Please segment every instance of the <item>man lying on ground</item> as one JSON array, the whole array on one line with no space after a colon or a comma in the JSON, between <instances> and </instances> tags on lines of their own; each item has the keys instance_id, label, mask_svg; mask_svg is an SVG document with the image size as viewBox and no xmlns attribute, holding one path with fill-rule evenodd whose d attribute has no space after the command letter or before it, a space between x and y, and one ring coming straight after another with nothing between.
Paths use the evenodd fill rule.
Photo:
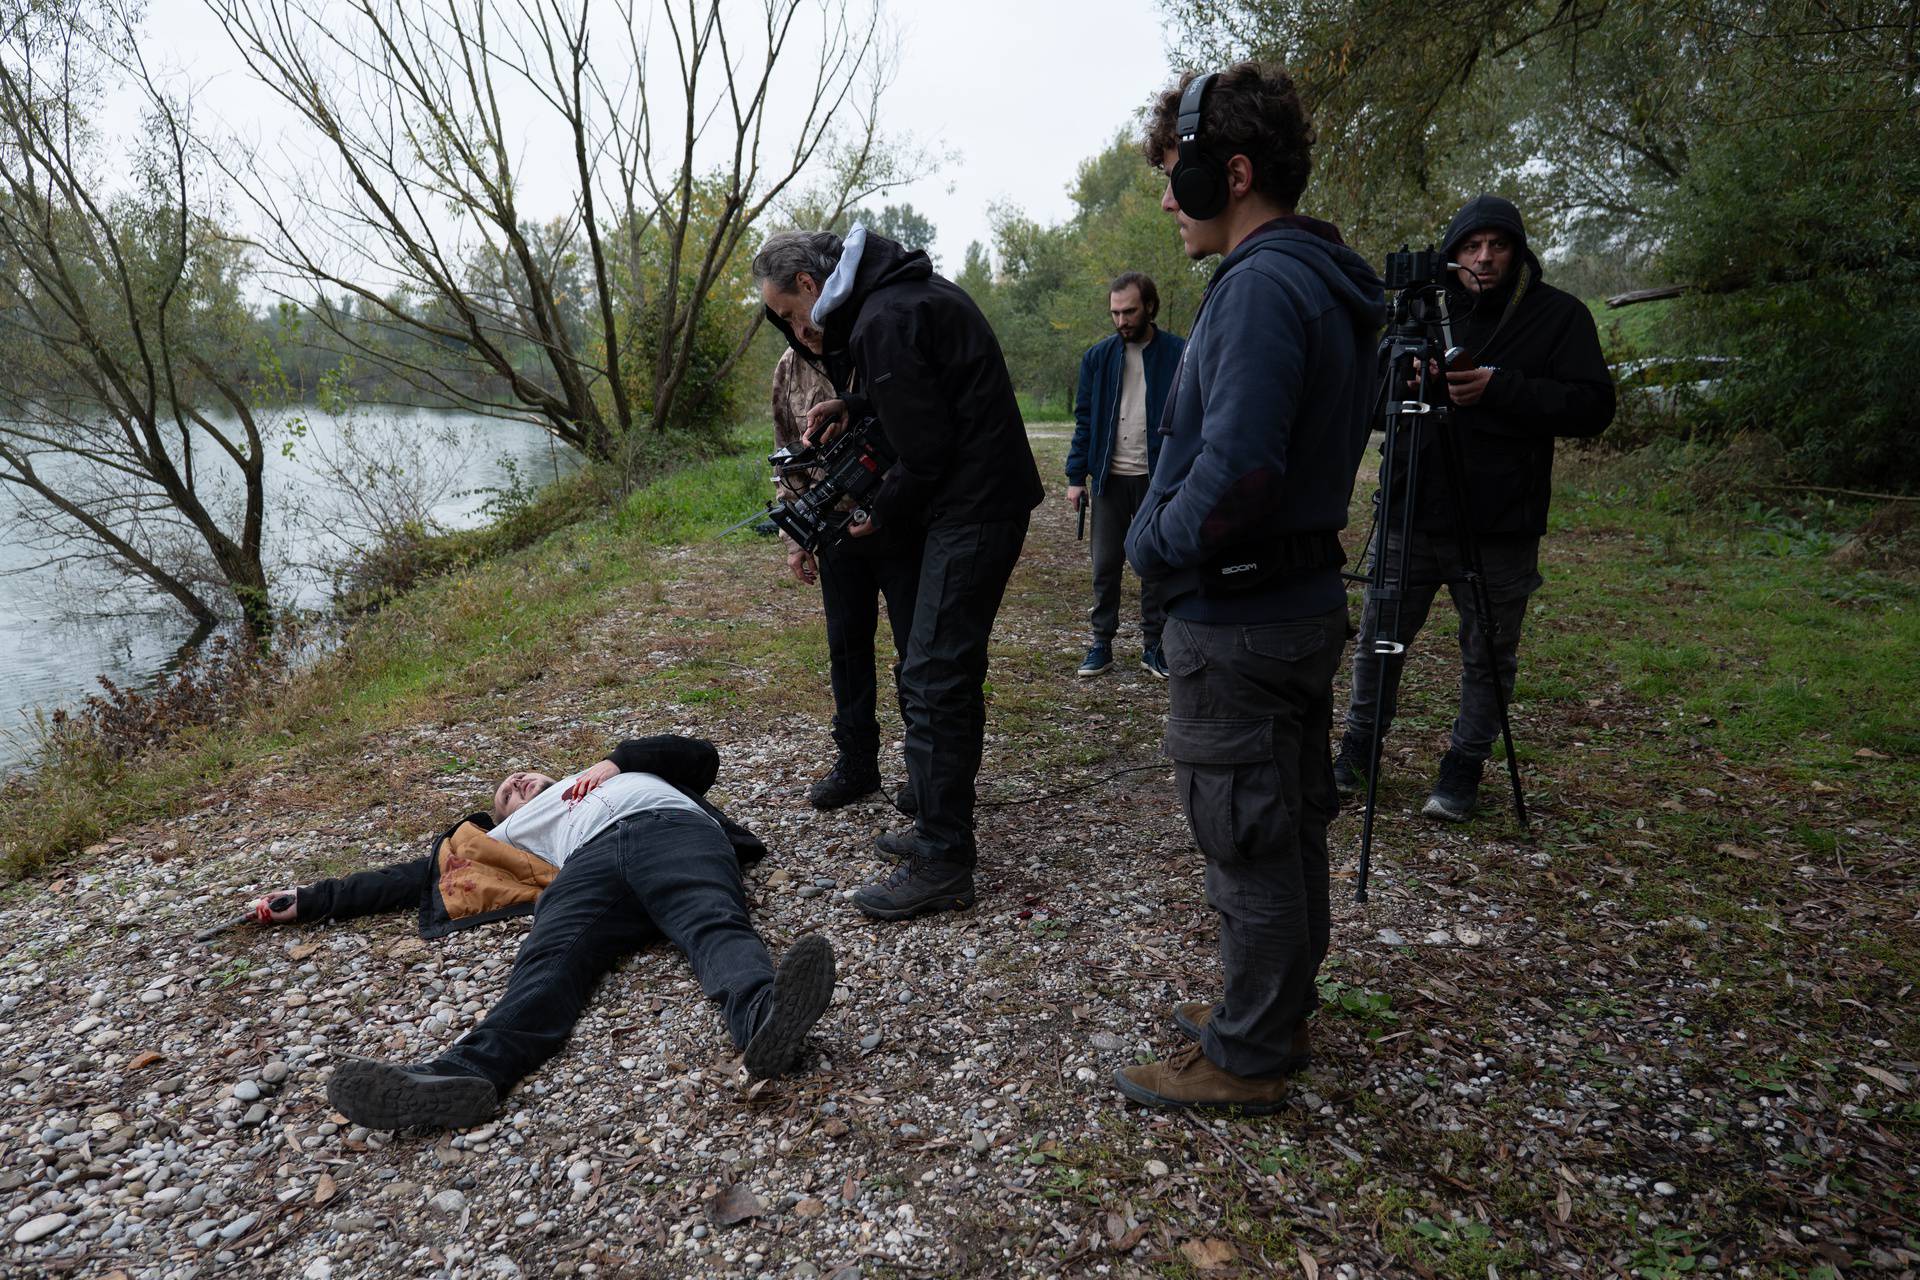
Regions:
<instances>
[{"instance_id":1,"label":"man lying on ground","mask_svg":"<svg viewBox=\"0 0 1920 1280\"><path fill-rule=\"evenodd\" d=\"M445 833L427 858L266 896L262 916L277 923L346 918L418 904L423 937L538 908L500 1000L482 1022L436 1058L415 1066L351 1059L334 1071L326 1090L333 1106L356 1123L386 1130L414 1125L460 1128L483 1122L514 1083L563 1046L596 982L620 956L664 937L683 949L708 996L718 1001L749 1074L762 1078L787 1070L830 999L835 979L834 955L824 936L807 935L792 945L776 973L767 948L749 921L739 865L765 854L761 842L701 798L717 776L718 753L701 739L662 736L623 742L600 763L560 781L530 770L511 773L496 789L492 812L472 815Z\"/></svg>"}]
</instances>

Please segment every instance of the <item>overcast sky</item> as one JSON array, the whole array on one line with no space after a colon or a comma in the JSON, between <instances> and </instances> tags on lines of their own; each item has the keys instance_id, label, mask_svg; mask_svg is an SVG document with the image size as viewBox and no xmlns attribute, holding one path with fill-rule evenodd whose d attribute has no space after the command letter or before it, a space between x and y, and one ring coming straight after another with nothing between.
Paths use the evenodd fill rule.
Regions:
<instances>
[{"instance_id":1,"label":"overcast sky","mask_svg":"<svg viewBox=\"0 0 1920 1280\"><path fill-rule=\"evenodd\" d=\"M887 0L887 11L901 35L902 59L888 102L887 128L954 155L938 174L890 195L890 202L908 201L933 221L939 234L935 249L947 271L957 271L968 242L988 239L988 208L997 201L1011 203L1044 222L1061 219L1072 208L1066 193L1080 162L1100 149L1171 76L1166 34L1156 0ZM199 110L271 148L286 119L267 91L251 80L200 0L151 0L146 26L148 58L199 86ZM528 139L529 168L537 168L543 150L537 137Z\"/></svg>"}]
</instances>

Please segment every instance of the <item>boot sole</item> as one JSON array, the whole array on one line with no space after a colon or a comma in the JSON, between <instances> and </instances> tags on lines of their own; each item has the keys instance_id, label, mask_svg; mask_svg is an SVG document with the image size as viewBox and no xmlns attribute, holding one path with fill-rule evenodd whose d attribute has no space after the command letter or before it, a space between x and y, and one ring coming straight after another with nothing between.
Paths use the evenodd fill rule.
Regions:
<instances>
[{"instance_id":1,"label":"boot sole","mask_svg":"<svg viewBox=\"0 0 1920 1280\"><path fill-rule=\"evenodd\" d=\"M872 905L856 896L854 902L858 909L869 918L886 921L904 920L941 911L969 909L976 903L976 893L972 888L958 894L940 894L908 905L896 907L883 907Z\"/></svg>"},{"instance_id":2,"label":"boot sole","mask_svg":"<svg viewBox=\"0 0 1920 1280\"><path fill-rule=\"evenodd\" d=\"M1283 1110L1292 1105L1292 1098L1269 1102L1221 1102L1178 1099L1159 1094L1134 1082L1122 1070L1115 1070L1114 1078L1117 1088L1129 1099L1142 1105L1168 1109L1198 1109L1242 1112L1248 1114L1269 1114Z\"/></svg>"},{"instance_id":3,"label":"boot sole","mask_svg":"<svg viewBox=\"0 0 1920 1280\"><path fill-rule=\"evenodd\" d=\"M372 1129L393 1130L416 1126L463 1130L483 1122L497 1111L498 1095L491 1081L475 1076L448 1076L426 1081L388 1063L356 1058L341 1065L329 1078L326 1091L330 1105L353 1122Z\"/></svg>"},{"instance_id":4,"label":"boot sole","mask_svg":"<svg viewBox=\"0 0 1920 1280\"><path fill-rule=\"evenodd\" d=\"M1161 670L1143 661L1140 665L1142 670L1154 678L1164 681L1170 679L1170 672Z\"/></svg>"},{"instance_id":5,"label":"boot sole","mask_svg":"<svg viewBox=\"0 0 1920 1280\"><path fill-rule=\"evenodd\" d=\"M770 1017L748 1043L744 1059L747 1072L758 1079L781 1074L792 1065L812 1028L831 1002L837 971L835 956L826 938L818 933L802 936L788 951L775 974Z\"/></svg>"},{"instance_id":6,"label":"boot sole","mask_svg":"<svg viewBox=\"0 0 1920 1280\"><path fill-rule=\"evenodd\" d=\"M1077 670L1076 674L1078 678L1093 678L1105 674L1111 670L1113 664L1110 662L1106 665L1095 669L1091 669L1083 667Z\"/></svg>"},{"instance_id":7,"label":"boot sole","mask_svg":"<svg viewBox=\"0 0 1920 1280\"><path fill-rule=\"evenodd\" d=\"M1422 816L1452 823L1464 823L1470 819L1478 805L1471 805L1463 810L1456 810L1446 805L1436 797L1430 796L1423 806L1421 812Z\"/></svg>"}]
</instances>

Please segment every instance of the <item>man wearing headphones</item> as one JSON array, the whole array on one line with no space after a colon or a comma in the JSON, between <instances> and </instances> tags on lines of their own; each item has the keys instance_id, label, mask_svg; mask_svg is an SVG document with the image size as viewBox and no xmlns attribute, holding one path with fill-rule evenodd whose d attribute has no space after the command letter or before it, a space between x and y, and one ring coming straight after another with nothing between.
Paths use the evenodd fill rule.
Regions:
<instances>
[{"instance_id":1,"label":"man wearing headphones","mask_svg":"<svg viewBox=\"0 0 1920 1280\"><path fill-rule=\"evenodd\" d=\"M1171 677L1166 746L1220 924L1224 985L1220 998L1178 1005L1172 1021L1192 1042L1165 1060L1121 1070L1116 1080L1124 1095L1150 1106L1233 1106L1265 1112L1285 1105L1285 1078L1309 1060L1307 1021L1317 1004L1315 977L1330 944L1327 824L1338 809L1330 758L1332 679L1349 632L1339 539L1368 432L1374 345L1384 316L1382 283L1332 225L1294 211L1311 169L1312 128L1291 78L1279 67L1244 62L1212 76L1188 75L1158 98L1150 117L1144 151L1170 178L1161 207L1175 215L1184 250L1194 260L1220 254L1170 392L1155 475L1127 537L1128 560L1163 592L1168 618L1162 642Z\"/></svg>"}]
</instances>

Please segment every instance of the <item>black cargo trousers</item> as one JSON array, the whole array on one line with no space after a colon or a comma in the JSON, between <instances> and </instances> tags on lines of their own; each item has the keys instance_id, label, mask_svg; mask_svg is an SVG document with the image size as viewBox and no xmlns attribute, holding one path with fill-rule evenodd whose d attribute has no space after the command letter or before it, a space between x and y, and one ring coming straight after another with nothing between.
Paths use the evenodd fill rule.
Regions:
<instances>
[{"instance_id":1,"label":"black cargo trousers","mask_svg":"<svg viewBox=\"0 0 1920 1280\"><path fill-rule=\"evenodd\" d=\"M915 823L916 851L923 858L971 870L978 856L974 836L975 785L983 750L985 716L984 687L992 628L1028 530L1029 514L1009 518L935 525L927 531L910 634L899 678L906 716L904 751L909 778L918 806Z\"/></svg>"},{"instance_id":2,"label":"black cargo trousers","mask_svg":"<svg viewBox=\"0 0 1920 1280\"><path fill-rule=\"evenodd\" d=\"M1290 1039L1317 1006L1316 975L1328 951L1330 933L1328 825L1339 809L1329 753L1333 681L1349 631L1345 606L1318 617L1260 625L1205 624L1169 617L1163 639L1170 672L1166 749L1175 764L1176 786L1196 842L1206 861L1206 897L1220 918L1224 991L1202 1033L1201 1048L1214 1064L1236 1075L1256 1078L1281 1074L1293 1066Z\"/></svg>"}]
</instances>

